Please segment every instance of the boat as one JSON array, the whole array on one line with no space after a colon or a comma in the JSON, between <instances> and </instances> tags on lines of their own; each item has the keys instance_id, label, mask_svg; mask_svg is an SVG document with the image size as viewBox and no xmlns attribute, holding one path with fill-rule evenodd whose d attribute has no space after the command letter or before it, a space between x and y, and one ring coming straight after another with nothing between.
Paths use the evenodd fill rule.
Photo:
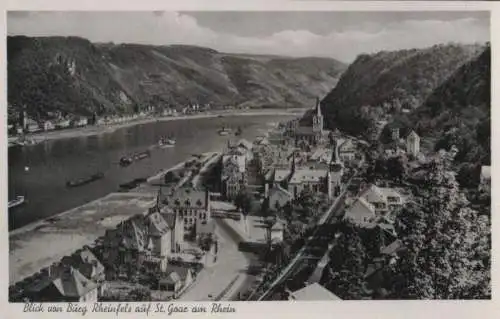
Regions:
<instances>
[{"instance_id":1,"label":"boat","mask_svg":"<svg viewBox=\"0 0 500 319\"><path fill-rule=\"evenodd\" d=\"M175 138L161 138L158 143L158 146L161 148L174 146L176 143L176 142Z\"/></svg>"},{"instance_id":2,"label":"boat","mask_svg":"<svg viewBox=\"0 0 500 319\"><path fill-rule=\"evenodd\" d=\"M139 185L147 182L147 179L145 178L137 178L133 180L119 185L121 191L126 191L138 187Z\"/></svg>"},{"instance_id":3,"label":"boat","mask_svg":"<svg viewBox=\"0 0 500 319\"><path fill-rule=\"evenodd\" d=\"M17 196L16 198L8 202L8 208L13 208L23 204L25 201L25 197L23 196Z\"/></svg>"},{"instance_id":4,"label":"boat","mask_svg":"<svg viewBox=\"0 0 500 319\"><path fill-rule=\"evenodd\" d=\"M91 176L84 178L76 179L78 180L68 181L66 184L67 187L76 187L85 185L98 180L104 178L104 174L99 172L100 173L92 174Z\"/></svg>"},{"instance_id":5,"label":"boat","mask_svg":"<svg viewBox=\"0 0 500 319\"><path fill-rule=\"evenodd\" d=\"M134 154L133 158L137 161L140 160L147 158L151 157L150 156L150 151L148 151L150 150Z\"/></svg>"},{"instance_id":6,"label":"boat","mask_svg":"<svg viewBox=\"0 0 500 319\"><path fill-rule=\"evenodd\" d=\"M219 135L224 136L225 136L229 134L231 130L227 128L223 127L218 131Z\"/></svg>"}]
</instances>

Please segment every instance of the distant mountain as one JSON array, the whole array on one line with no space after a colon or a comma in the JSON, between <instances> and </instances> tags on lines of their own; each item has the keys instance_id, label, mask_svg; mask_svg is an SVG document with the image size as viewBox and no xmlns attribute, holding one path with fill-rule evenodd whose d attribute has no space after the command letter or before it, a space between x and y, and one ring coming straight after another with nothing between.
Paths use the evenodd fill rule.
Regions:
<instances>
[{"instance_id":1,"label":"distant mountain","mask_svg":"<svg viewBox=\"0 0 500 319\"><path fill-rule=\"evenodd\" d=\"M436 45L430 48L405 50L390 52L385 51L370 55L362 54L348 67L335 87L321 102L326 121L329 128L338 128L354 135L366 134L376 121L383 120L390 120L393 116L416 109L429 98L437 88L445 82L456 70L482 52L484 46L477 45L464 45L450 44L448 45Z\"/></svg>"},{"instance_id":2,"label":"distant mountain","mask_svg":"<svg viewBox=\"0 0 500 319\"><path fill-rule=\"evenodd\" d=\"M42 119L50 117L49 113L58 111L66 114L89 115L95 112L99 114L111 114L129 112L148 106L177 105L191 103L210 103L214 106L229 105L255 107L301 107L313 105L316 97L325 95L336 83L346 66L337 60L325 58L295 58L222 53L208 48L181 45L161 46L126 44L94 44L85 39L74 37L54 37L34 38L18 36L7 38L8 84L9 114L15 115L25 105L29 116Z\"/></svg>"}]
</instances>

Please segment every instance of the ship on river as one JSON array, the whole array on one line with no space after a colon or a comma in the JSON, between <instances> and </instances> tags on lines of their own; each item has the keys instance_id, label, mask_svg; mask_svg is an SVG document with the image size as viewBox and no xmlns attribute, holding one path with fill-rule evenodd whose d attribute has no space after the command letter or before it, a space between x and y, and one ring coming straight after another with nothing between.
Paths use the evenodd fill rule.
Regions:
<instances>
[{"instance_id":1,"label":"ship on river","mask_svg":"<svg viewBox=\"0 0 500 319\"><path fill-rule=\"evenodd\" d=\"M143 159L148 158L152 155L148 149L147 151L136 153L130 156L125 156L120 159L120 165L123 166L128 166L132 164L132 163Z\"/></svg>"},{"instance_id":2,"label":"ship on river","mask_svg":"<svg viewBox=\"0 0 500 319\"><path fill-rule=\"evenodd\" d=\"M85 185L101 179L104 178L104 174L100 172L98 173L92 174L91 176L84 178L80 178L75 180L69 181L66 184L67 187L77 187Z\"/></svg>"},{"instance_id":3,"label":"ship on river","mask_svg":"<svg viewBox=\"0 0 500 319\"><path fill-rule=\"evenodd\" d=\"M16 198L8 202L8 207L9 209L12 208L19 206L25 203L25 197L23 196L17 196Z\"/></svg>"}]
</instances>

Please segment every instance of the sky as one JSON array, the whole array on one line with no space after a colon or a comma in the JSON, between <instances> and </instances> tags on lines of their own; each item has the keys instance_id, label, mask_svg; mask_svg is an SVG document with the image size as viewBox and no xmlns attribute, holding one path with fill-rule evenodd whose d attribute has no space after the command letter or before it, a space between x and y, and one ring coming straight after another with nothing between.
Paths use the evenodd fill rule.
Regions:
<instances>
[{"instance_id":1,"label":"sky","mask_svg":"<svg viewBox=\"0 0 500 319\"><path fill-rule=\"evenodd\" d=\"M132 43L161 45L180 44L204 46L223 52L282 55L297 57L306 56L331 57L346 62L352 62L360 53L372 53L384 50L394 50L429 47L435 44L452 42L461 43L483 43L490 40L489 13L475 11L465 12L332 12L233 12L229 11L209 12L175 12L171 11L143 12L100 12L96 11L78 12L44 12L12 11L7 14L7 35L46 36L79 36L94 42Z\"/></svg>"}]
</instances>

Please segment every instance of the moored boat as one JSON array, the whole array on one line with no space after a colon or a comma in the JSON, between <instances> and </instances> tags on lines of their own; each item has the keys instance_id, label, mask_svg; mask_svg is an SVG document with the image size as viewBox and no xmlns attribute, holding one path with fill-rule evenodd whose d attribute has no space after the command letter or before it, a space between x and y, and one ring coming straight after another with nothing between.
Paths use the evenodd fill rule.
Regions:
<instances>
[{"instance_id":1,"label":"moored boat","mask_svg":"<svg viewBox=\"0 0 500 319\"><path fill-rule=\"evenodd\" d=\"M23 196L17 196L16 198L8 202L8 208L13 208L23 204L25 201L25 197Z\"/></svg>"},{"instance_id":2,"label":"moored boat","mask_svg":"<svg viewBox=\"0 0 500 319\"><path fill-rule=\"evenodd\" d=\"M225 136L229 134L231 130L227 128L223 127L218 131L219 135L224 136Z\"/></svg>"},{"instance_id":3,"label":"moored boat","mask_svg":"<svg viewBox=\"0 0 500 319\"><path fill-rule=\"evenodd\" d=\"M93 174L90 176L86 178L81 178L76 180L68 181L66 184L67 187L76 187L85 185L98 180L104 178L104 174L100 172L99 173Z\"/></svg>"}]
</instances>

